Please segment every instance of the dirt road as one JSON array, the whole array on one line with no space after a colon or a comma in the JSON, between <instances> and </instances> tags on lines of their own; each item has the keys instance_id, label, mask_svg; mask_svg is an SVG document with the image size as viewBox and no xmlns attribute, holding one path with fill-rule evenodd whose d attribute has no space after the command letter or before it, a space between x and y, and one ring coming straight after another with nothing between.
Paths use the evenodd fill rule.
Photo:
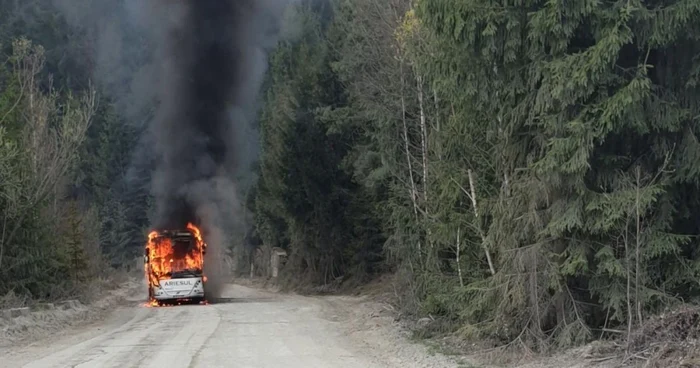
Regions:
<instances>
[{"instance_id":1,"label":"dirt road","mask_svg":"<svg viewBox=\"0 0 700 368\"><path fill-rule=\"evenodd\" d=\"M2 360L14 367L38 368L59 367L167 367L171 368L208 367L264 368L290 367L322 368L453 367L445 358L423 356L421 361L406 353L406 349L417 352L422 348L406 342L403 351L387 351L387 341L358 341L344 321L319 298L308 298L264 292L241 286L232 285L226 290L224 301L215 304L156 308L143 307L138 304L114 311L108 319L50 339L40 340L28 345L0 350ZM373 332L371 336L382 338Z\"/></svg>"}]
</instances>

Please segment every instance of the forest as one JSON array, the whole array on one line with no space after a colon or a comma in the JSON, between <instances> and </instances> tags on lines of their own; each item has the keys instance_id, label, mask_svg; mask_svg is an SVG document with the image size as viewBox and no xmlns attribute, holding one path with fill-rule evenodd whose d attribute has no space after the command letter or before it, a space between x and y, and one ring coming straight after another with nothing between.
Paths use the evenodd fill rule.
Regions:
<instances>
[{"instance_id":1,"label":"forest","mask_svg":"<svg viewBox=\"0 0 700 368\"><path fill-rule=\"evenodd\" d=\"M395 274L397 303L408 315L438 319L442 332L455 332L467 339L488 339L504 344L515 341L535 351L578 345L600 337L627 334L667 308L697 302L700 295L700 222L700 2L693 0L558 1L526 0L298 0L286 10L280 41L269 55L256 123L259 154L251 170L255 184L241 187L243 231L231 246L244 269L256 249L282 248L290 254L281 275L289 287L367 282L386 273ZM148 72L138 68L150 53L137 31L116 22L128 59L92 51L100 41L99 21L56 10L63 1L0 1L0 46L4 57L0 72L0 296L49 300L74 294L139 256L153 206L149 188L152 165L145 122L153 117L148 98L134 97ZM94 11L111 12L108 4Z\"/></svg>"},{"instance_id":2,"label":"forest","mask_svg":"<svg viewBox=\"0 0 700 368\"><path fill-rule=\"evenodd\" d=\"M538 351L580 344L595 339L628 333L667 308L698 301L699 246L700 110L700 2L690 0L626 1L335 0L301 3L287 17L299 20L296 36L282 40L270 58L259 121L261 140L258 183L247 199L254 213L256 234L262 244L284 248L290 255L285 271L293 282L329 283L339 278L365 280L384 272L397 273L399 305L407 312L440 320L444 330L469 338L519 344Z\"/></svg>"},{"instance_id":3,"label":"forest","mask_svg":"<svg viewBox=\"0 0 700 368\"><path fill-rule=\"evenodd\" d=\"M147 168L131 154L138 148L143 126L138 118L146 119L149 111L127 114L120 108L124 97L103 79L94 78L101 63L97 59L98 54L92 51L98 34L87 21L80 27L56 8L60 2L34 1L0 1L0 155L0 305L25 300L51 300L70 297L87 297L99 282L107 280L114 269L126 265L141 252L144 232L148 224L149 193Z\"/></svg>"}]
</instances>

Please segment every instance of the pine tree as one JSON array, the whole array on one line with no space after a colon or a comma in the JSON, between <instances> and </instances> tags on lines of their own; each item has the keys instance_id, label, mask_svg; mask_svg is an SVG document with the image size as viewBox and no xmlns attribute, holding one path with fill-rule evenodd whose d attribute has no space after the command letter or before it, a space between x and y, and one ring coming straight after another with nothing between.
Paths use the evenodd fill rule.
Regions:
<instances>
[{"instance_id":1,"label":"pine tree","mask_svg":"<svg viewBox=\"0 0 700 368\"><path fill-rule=\"evenodd\" d=\"M675 156L674 143L690 116L677 95L684 87L664 75L665 60L677 59L668 49L671 44L693 42L695 29L687 34L665 24L669 19L688 25L697 15L697 6L686 2L645 6L637 2L555 4L537 1L498 7L486 1L469 1L458 7L452 0L419 2L420 18L436 36L443 51L433 69L438 81L452 80L467 86L465 105L457 105L475 119L482 119L487 135L505 158L500 164L503 176L494 176L506 190L494 197L488 239L498 250L497 268L506 269L486 283L498 287L493 294L473 293L474 321L504 317L511 334L532 341L542 341L550 334L561 344L580 342L590 337L589 323L605 310L618 319L634 314L640 320L642 306L650 308L668 299L667 284L643 271L680 253L690 238L678 235L687 231L672 226L675 203L668 197L673 180L666 171ZM672 285L692 275L674 272ZM626 247L620 246L620 234L624 234ZM601 303L601 309L589 307Z\"/></svg>"}]
</instances>

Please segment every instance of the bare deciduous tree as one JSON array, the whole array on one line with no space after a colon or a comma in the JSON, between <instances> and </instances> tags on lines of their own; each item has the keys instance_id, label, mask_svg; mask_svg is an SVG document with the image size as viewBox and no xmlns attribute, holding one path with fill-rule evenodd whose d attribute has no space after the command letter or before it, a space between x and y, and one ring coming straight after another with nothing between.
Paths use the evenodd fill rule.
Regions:
<instances>
[{"instance_id":1,"label":"bare deciduous tree","mask_svg":"<svg viewBox=\"0 0 700 368\"><path fill-rule=\"evenodd\" d=\"M6 249L13 241L18 231L30 213L53 194L58 194L57 187L77 161L78 148L83 142L96 110L96 93L92 85L85 94L77 98L71 95L61 102L58 94L53 88L49 77L48 91L43 91L40 84L40 74L43 69L45 60L43 47L32 45L30 40L20 39L13 42L13 54L10 59L13 69L13 75L21 89L20 99L14 108L21 108L22 128L17 144L17 154L9 171L4 171L3 179L11 176L13 185L3 185L5 205L0 236L0 267Z\"/></svg>"}]
</instances>

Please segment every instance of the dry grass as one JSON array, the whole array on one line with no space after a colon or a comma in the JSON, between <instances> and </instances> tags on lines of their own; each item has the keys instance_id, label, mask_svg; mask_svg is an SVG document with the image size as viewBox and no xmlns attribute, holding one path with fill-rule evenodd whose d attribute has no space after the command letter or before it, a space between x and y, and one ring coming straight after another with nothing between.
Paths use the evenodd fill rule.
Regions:
<instances>
[{"instance_id":1,"label":"dry grass","mask_svg":"<svg viewBox=\"0 0 700 368\"><path fill-rule=\"evenodd\" d=\"M14 293L12 291L0 297L0 309L14 308L23 307L27 305L28 301L27 297L21 296Z\"/></svg>"},{"instance_id":2,"label":"dry grass","mask_svg":"<svg viewBox=\"0 0 700 368\"><path fill-rule=\"evenodd\" d=\"M700 367L700 307L694 306L684 306L677 309L652 318L630 336L628 361L639 363L644 367L655 368L678 367Z\"/></svg>"},{"instance_id":3,"label":"dry grass","mask_svg":"<svg viewBox=\"0 0 700 368\"><path fill-rule=\"evenodd\" d=\"M10 346L47 337L73 326L98 320L110 311L117 307L135 303L128 298L142 290L141 285L137 280L132 279L126 282L120 283L110 282L110 289L102 289L91 296L92 301L88 303L80 303L68 307L34 311L26 316L22 316L8 320L0 317L0 346ZM97 279L94 287L99 287Z\"/></svg>"}]
</instances>

